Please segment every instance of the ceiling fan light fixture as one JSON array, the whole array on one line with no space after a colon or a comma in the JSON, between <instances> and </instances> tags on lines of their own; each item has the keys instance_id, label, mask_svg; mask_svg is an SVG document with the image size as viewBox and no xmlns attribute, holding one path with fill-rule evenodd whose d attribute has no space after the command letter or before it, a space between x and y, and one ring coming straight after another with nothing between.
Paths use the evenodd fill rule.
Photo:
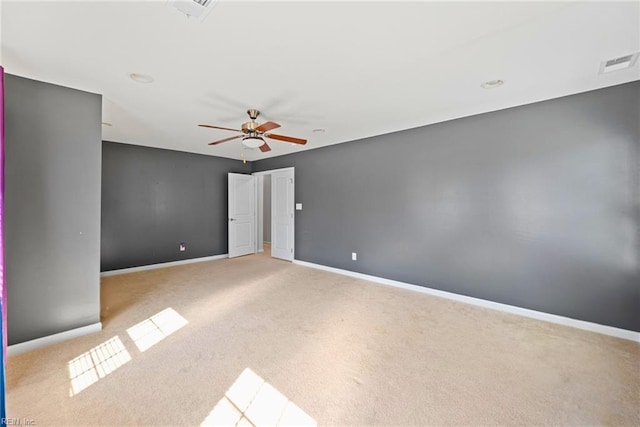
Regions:
<instances>
[{"instance_id":1,"label":"ceiling fan light fixture","mask_svg":"<svg viewBox=\"0 0 640 427\"><path fill-rule=\"evenodd\" d=\"M257 148L261 146L265 143L263 139L261 137L253 136L249 136L244 138L243 137L242 143L246 146L250 148Z\"/></svg>"}]
</instances>

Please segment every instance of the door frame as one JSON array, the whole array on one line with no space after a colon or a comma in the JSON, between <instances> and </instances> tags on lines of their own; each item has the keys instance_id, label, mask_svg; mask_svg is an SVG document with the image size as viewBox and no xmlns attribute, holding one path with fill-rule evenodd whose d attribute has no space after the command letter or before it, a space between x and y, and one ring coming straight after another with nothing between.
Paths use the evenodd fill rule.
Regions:
<instances>
[{"instance_id":1,"label":"door frame","mask_svg":"<svg viewBox=\"0 0 640 427\"><path fill-rule=\"evenodd\" d=\"M263 212L263 201L261 196L264 188L263 176L279 172L291 171L293 175L293 182L294 204L295 202L295 167L284 167L286 168L281 168L257 172L251 174L257 177L256 206L256 222L254 227L256 235L255 242L256 245L255 252L263 252L263 234L263 222L264 217ZM293 228L294 239L293 244L293 259L295 259L295 207L294 205ZM274 206L272 202L271 207L271 216L273 219L273 212Z\"/></svg>"}]
</instances>

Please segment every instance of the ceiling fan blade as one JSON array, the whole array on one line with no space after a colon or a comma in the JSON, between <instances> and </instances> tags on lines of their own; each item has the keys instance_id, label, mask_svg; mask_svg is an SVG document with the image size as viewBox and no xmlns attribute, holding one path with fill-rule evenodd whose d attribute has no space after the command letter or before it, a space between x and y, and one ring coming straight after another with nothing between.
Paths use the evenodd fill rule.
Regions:
<instances>
[{"instance_id":1,"label":"ceiling fan blade","mask_svg":"<svg viewBox=\"0 0 640 427\"><path fill-rule=\"evenodd\" d=\"M287 136L275 134L265 134L263 135L269 138L282 141L287 142L303 145L307 143L307 140L305 139L298 138Z\"/></svg>"},{"instance_id":2,"label":"ceiling fan blade","mask_svg":"<svg viewBox=\"0 0 640 427\"><path fill-rule=\"evenodd\" d=\"M207 145L215 145L232 140L241 138L245 135L238 135L236 136L235 136L212 142Z\"/></svg>"},{"instance_id":3,"label":"ceiling fan blade","mask_svg":"<svg viewBox=\"0 0 640 427\"><path fill-rule=\"evenodd\" d=\"M266 152L271 151L271 149L266 142L261 146L259 148L261 152Z\"/></svg>"},{"instance_id":4,"label":"ceiling fan blade","mask_svg":"<svg viewBox=\"0 0 640 427\"><path fill-rule=\"evenodd\" d=\"M256 129L256 131L261 132L266 132L277 128L281 126L277 123L270 121L269 121L259 125Z\"/></svg>"},{"instance_id":5,"label":"ceiling fan blade","mask_svg":"<svg viewBox=\"0 0 640 427\"><path fill-rule=\"evenodd\" d=\"M227 130L231 131L242 132L241 130L217 126L211 125L207 125L201 124L197 126L203 127L215 129Z\"/></svg>"}]
</instances>

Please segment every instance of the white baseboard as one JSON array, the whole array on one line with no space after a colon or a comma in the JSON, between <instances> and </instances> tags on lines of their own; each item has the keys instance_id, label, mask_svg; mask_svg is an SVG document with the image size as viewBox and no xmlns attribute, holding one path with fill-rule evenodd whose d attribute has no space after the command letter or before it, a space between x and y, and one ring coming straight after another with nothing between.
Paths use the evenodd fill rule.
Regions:
<instances>
[{"instance_id":1,"label":"white baseboard","mask_svg":"<svg viewBox=\"0 0 640 427\"><path fill-rule=\"evenodd\" d=\"M98 332L102 330L102 322L97 322L97 323L63 332L32 340L8 346L7 351L10 356L30 351L42 347L93 333Z\"/></svg>"},{"instance_id":2,"label":"white baseboard","mask_svg":"<svg viewBox=\"0 0 640 427\"><path fill-rule=\"evenodd\" d=\"M221 254L212 256L188 259L177 261L155 264L135 267L116 270L106 271L100 273L100 277L104 277L137 272L157 269L200 262L210 261L228 258L228 254Z\"/></svg>"},{"instance_id":3,"label":"white baseboard","mask_svg":"<svg viewBox=\"0 0 640 427\"><path fill-rule=\"evenodd\" d=\"M640 333L628 330L594 323L514 306L481 299L448 292L379 277L331 267L298 260L294 260L293 263L304 266L382 284L458 301L473 305L497 310L509 313L549 322L616 337L637 342L640 342Z\"/></svg>"}]
</instances>

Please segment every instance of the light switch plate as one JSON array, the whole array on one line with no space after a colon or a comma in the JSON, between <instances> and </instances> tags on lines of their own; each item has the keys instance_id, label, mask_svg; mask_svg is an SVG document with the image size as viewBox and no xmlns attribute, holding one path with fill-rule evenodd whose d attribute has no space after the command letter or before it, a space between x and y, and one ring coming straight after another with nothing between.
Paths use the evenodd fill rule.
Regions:
<instances>
[{"instance_id":1,"label":"light switch plate","mask_svg":"<svg viewBox=\"0 0 640 427\"><path fill-rule=\"evenodd\" d=\"M296 203L295 206L296 210L302 210L302 203Z\"/></svg>"}]
</instances>

